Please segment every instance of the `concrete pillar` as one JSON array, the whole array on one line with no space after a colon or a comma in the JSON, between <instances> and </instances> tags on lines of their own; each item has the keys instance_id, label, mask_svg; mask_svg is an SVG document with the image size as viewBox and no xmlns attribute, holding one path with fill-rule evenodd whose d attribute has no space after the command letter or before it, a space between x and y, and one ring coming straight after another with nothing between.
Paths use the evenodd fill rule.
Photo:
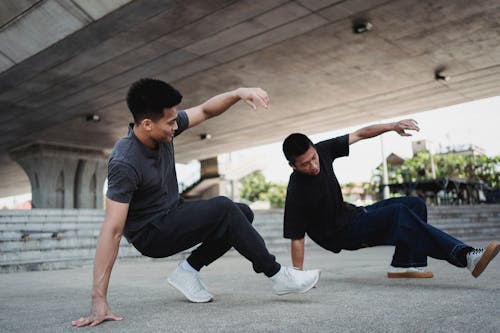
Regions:
<instances>
[{"instance_id":1,"label":"concrete pillar","mask_svg":"<svg viewBox=\"0 0 500 333\"><path fill-rule=\"evenodd\" d=\"M9 152L12 159L18 162L28 175L32 189L32 208L103 208L103 186L106 175L106 169L107 155L101 150L43 143L32 143L13 149Z\"/></svg>"},{"instance_id":2,"label":"concrete pillar","mask_svg":"<svg viewBox=\"0 0 500 333\"><path fill-rule=\"evenodd\" d=\"M192 188L183 193L183 196L187 199L208 199L217 196L221 195L225 195L225 181L220 177L218 169L218 161L217 157L200 160L200 181Z\"/></svg>"},{"instance_id":3,"label":"concrete pillar","mask_svg":"<svg viewBox=\"0 0 500 333\"><path fill-rule=\"evenodd\" d=\"M200 196L200 199L207 199L222 195L226 195L225 186L225 182L220 176L219 172L218 157L213 157L205 160L200 160L200 179L206 184L205 188Z\"/></svg>"},{"instance_id":4,"label":"concrete pillar","mask_svg":"<svg viewBox=\"0 0 500 333\"><path fill-rule=\"evenodd\" d=\"M75 208L103 208L103 186L106 176L106 168L107 158L105 157L101 159L94 159L80 160L75 175Z\"/></svg>"},{"instance_id":5,"label":"concrete pillar","mask_svg":"<svg viewBox=\"0 0 500 333\"><path fill-rule=\"evenodd\" d=\"M202 160L200 162L200 177L202 180L205 179L219 177L218 162L218 161L217 157L213 157L208 159Z\"/></svg>"}]
</instances>

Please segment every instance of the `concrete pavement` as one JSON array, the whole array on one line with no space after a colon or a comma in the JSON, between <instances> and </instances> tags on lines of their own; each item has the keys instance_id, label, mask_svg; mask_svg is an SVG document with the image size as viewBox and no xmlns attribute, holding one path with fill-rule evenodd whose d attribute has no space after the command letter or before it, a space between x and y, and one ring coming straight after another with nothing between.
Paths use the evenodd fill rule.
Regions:
<instances>
[{"instance_id":1,"label":"concrete pavement","mask_svg":"<svg viewBox=\"0 0 500 333\"><path fill-rule=\"evenodd\" d=\"M95 328L71 328L71 320L77 319L89 311L92 267L68 270L13 273L0 275L0 332L119 332L383 332L500 332L500 258L496 258L478 279L474 279L467 270L454 267L445 262L430 259L429 266L435 274L434 279L408 280L387 279L384 275L392 254L392 247L378 247L352 252L344 251L337 255L316 248L306 253L306 267L323 269L318 287L304 295L273 296L269 283L263 275L254 274L249 263L234 251L201 272L204 281L217 300L207 304L193 304L188 302L175 290L166 283L166 275L175 268L177 261L121 260L115 266L110 284L109 301L113 311L125 319L120 322L107 322ZM286 265L291 263L287 253L279 253L278 260Z\"/></svg>"}]
</instances>

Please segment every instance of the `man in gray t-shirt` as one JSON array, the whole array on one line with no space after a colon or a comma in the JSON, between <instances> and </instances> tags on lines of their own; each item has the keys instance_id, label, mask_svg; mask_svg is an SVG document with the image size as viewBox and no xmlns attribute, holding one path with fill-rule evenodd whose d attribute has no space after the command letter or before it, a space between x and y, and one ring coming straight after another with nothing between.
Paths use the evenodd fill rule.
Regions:
<instances>
[{"instance_id":1,"label":"man in gray t-shirt","mask_svg":"<svg viewBox=\"0 0 500 333\"><path fill-rule=\"evenodd\" d=\"M225 197L185 202L179 197L175 167L173 139L183 131L224 112L241 99L255 109L260 105L267 108L269 100L266 92L259 88L240 88L213 97L200 105L181 111L176 111L182 97L178 91L163 81L152 79L141 79L132 85L127 96L127 103L135 122L129 125L128 135L117 142L110 157L108 165L108 187L106 205L106 214L97 245L94 266L94 275L91 312L88 316L72 322L73 326L95 326L106 320L121 320L122 318L112 313L107 301L107 291L112 268L116 258L122 233L143 255L157 258L169 256L200 244L176 269L168 278L169 283L184 294L189 301L199 303L212 301L213 297L199 278L199 270L213 262L233 247L252 263L255 272L269 276L274 294L301 293L310 290L319 279L319 270L303 271L281 266L267 250L262 238L252 226L253 214L247 205L235 203Z\"/></svg>"},{"instance_id":2,"label":"man in gray t-shirt","mask_svg":"<svg viewBox=\"0 0 500 333\"><path fill-rule=\"evenodd\" d=\"M133 236L145 226L162 216L172 208L176 206L180 200L175 167L173 141L158 144L157 149L152 150L145 147L134 134L134 124L129 124L128 135L116 143L108 162L108 183L107 198L122 203L129 203L127 219L124 229L124 234L128 241L132 241ZM177 129L174 134L175 137L188 127L188 117L185 111L179 111L177 115Z\"/></svg>"}]
</instances>

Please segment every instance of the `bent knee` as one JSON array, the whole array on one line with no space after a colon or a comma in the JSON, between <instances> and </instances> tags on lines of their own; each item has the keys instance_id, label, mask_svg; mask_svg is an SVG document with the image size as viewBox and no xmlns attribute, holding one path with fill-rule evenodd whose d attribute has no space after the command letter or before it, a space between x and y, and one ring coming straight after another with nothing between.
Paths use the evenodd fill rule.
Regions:
<instances>
[{"instance_id":1,"label":"bent knee","mask_svg":"<svg viewBox=\"0 0 500 333\"><path fill-rule=\"evenodd\" d=\"M221 212L233 211L238 210L242 212L247 218L248 219L252 218L253 220L253 213L250 208L246 205L244 204L236 203L227 197L223 196L220 196L210 199L211 203L213 204L215 208Z\"/></svg>"},{"instance_id":2,"label":"bent knee","mask_svg":"<svg viewBox=\"0 0 500 333\"><path fill-rule=\"evenodd\" d=\"M211 203L216 206L220 208L231 207L235 205L235 203L230 199L224 196L217 196L217 197L210 199Z\"/></svg>"},{"instance_id":3,"label":"bent knee","mask_svg":"<svg viewBox=\"0 0 500 333\"><path fill-rule=\"evenodd\" d=\"M243 203L236 203L237 206L242 212L250 223L252 223L254 219L254 214L250 207L247 205Z\"/></svg>"},{"instance_id":4,"label":"bent knee","mask_svg":"<svg viewBox=\"0 0 500 333\"><path fill-rule=\"evenodd\" d=\"M408 207L416 213L422 218L426 221L427 211L427 206L425 200L419 197L415 197L414 196L410 197L407 197L407 203Z\"/></svg>"},{"instance_id":5,"label":"bent knee","mask_svg":"<svg viewBox=\"0 0 500 333\"><path fill-rule=\"evenodd\" d=\"M392 206L394 210L394 213L399 214L403 213L407 213L411 212L411 210L407 204L401 203L397 203Z\"/></svg>"},{"instance_id":6,"label":"bent knee","mask_svg":"<svg viewBox=\"0 0 500 333\"><path fill-rule=\"evenodd\" d=\"M407 197L410 204L418 207L425 207L426 205L426 203L422 198L414 196L409 196L411 197Z\"/></svg>"}]
</instances>

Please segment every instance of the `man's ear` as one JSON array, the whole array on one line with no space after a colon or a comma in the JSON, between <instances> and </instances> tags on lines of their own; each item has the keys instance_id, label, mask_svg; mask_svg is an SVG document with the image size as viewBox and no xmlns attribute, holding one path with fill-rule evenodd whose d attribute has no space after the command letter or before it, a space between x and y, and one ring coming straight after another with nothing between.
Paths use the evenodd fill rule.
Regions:
<instances>
[{"instance_id":1,"label":"man's ear","mask_svg":"<svg viewBox=\"0 0 500 333\"><path fill-rule=\"evenodd\" d=\"M151 119L147 118L145 119L144 119L140 122L140 126L145 130L147 131L151 131L153 123Z\"/></svg>"},{"instance_id":2,"label":"man's ear","mask_svg":"<svg viewBox=\"0 0 500 333\"><path fill-rule=\"evenodd\" d=\"M295 165L291 162L288 163L291 168L292 166L292 169L296 170L296 169Z\"/></svg>"}]
</instances>

